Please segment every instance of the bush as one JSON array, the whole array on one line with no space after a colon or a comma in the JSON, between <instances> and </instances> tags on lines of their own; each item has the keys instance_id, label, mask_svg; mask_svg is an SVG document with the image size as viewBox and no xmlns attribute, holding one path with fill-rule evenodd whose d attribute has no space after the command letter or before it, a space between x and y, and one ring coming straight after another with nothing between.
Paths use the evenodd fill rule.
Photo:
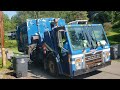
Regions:
<instances>
[{"instance_id":1,"label":"bush","mask_svg":"<svg viewBox=\"0 0 120 90\"><path fill-rule=\"evenodd\" d=\"M120 21L118 21L113 24L113 28L120 28Z\"/></svg>"},{"instance_id":2,"label":"bush","mask_svg":"<svg viewBox=\"0 0 120 90\"><path fill-rule=\"evenodd\" d=\"M112 25L111 22L106 22L105 24L104 22L104 27L105 31L111 30L112 29Z\"/></svg>"},{"instance_id":3,"label":"bush","mask_svg":"<svg viewBox=\"0 0 120 90\"><path fill-rule=\"evenodd\" d=\"M5 44L4 42L5 46L5 48L13 48L17 47L17 41L15 40L9 40L7 36L5 36L4 40Z\"/></svg>"},{"instance_id":4,"label":"bush","mask_svg":"<svg viewBox=\"0 0 120 90\"><path fill-rule=\"evenodd\" d=\"M2 58L0 56L0 71L1 69L5 69L5 68L9 69L12 64L9 60L5 60L8 61L6 63L6 67L2 67Z\"/></svg>"}]
</instances>

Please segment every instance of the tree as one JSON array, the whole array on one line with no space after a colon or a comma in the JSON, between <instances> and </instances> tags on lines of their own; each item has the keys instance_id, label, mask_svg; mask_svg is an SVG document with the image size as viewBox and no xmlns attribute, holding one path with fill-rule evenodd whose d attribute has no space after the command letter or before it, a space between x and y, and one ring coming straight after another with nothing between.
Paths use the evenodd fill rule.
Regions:
<instances>
[{"instance_id":1,"label":"tree","mask_svg":"<svg viewBox=\"0 0 120 90\"><path fill-rule=\"evenodd\" d=\"M80 19L88 19L87 16L87 12L85 11L18 11L16 17L15 15L12 19L13 19L13 22L15 20L15 22L17 22L19 24L23 23L27 18L35 18L33 19L38 18L47 18L51 17L58 18L63 18L67 21L65 22L69 22L73 20ZM15 18L14 20L13 18Z\"/></svg>"},{"instance_id":2,"label":"tree","mask_svg":"<svg viewBox=\"0 0 120 90\"><path fill-rule=\"evenodd\" d=\"M12 29L12 25L10 20L7 14L3 14L3 17L4 21L3 19L4 26L4 30L7 31L11 30Z\"/></svg>"},{"instance_id":3,"label":"tree","mask_svg":"<svg viewBox=\"0 0 120 90\"><path fill-rule=\"evenodd\" d=\"M88 15L87 11L17 11L17 14L11 18L12 19L8 21L10 21L12 25L11 24L11 29L16 29L16 25L17 26L21 24L27 20L25 19L30 19L45 18L51 18L49 17L57 18L61 18L65 19L66 23L67 23L74 20L81 19L87 19L88 20L87 14Z\"/></svg>"},{"instance_id":4,"label":"tree","mask_svg":"<svg viewBox=\"0 0 120 90\"><path fill-rule=\"evenodd\" d=\"M110 22L111 19L110 18L109 12L107 11L89 11L88 14L88 18L90 18L90 21L93 23L101 23L102 24L106 22Z\"/></svg>"}]
</instances>

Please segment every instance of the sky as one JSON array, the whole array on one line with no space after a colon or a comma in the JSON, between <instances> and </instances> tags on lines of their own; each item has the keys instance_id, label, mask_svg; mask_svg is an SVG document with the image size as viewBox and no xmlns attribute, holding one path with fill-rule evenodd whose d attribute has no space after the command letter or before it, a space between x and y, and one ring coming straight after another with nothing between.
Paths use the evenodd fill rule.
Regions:
<instances>
[{"instance_id":1,"label":"sky","mask_svg":"<svg viewBox=\"0 0 120 90\"><path fill-rule=\"evenodd\" d=\"M16 13L16 11L3 11L3 13L8 15L11 20L11 17L15 15Z\"/></svg>"}]
</instances>

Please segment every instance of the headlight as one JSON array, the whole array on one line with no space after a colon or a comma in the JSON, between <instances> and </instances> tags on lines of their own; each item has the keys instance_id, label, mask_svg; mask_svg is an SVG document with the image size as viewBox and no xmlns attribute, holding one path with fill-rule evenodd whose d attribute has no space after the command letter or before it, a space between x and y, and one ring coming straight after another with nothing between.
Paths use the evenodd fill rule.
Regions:
<instances>
[{"instance_id":1,"label":"headlight","mask_svg":"<svg viewBox=\"0 0 120 90\"><path fill-rule=\"evenodd\" d=\"M110 56L110 52L106 52L106 56L109 57Z\"/></svg>"},{"instance_id":2,"label":"headlight","mask_svg":"<svg viewBox=\"0 0 120 90\"><path fill-rule=\"evenodd\" d=\"M82 60L80 58L75 60L75 64L76 70L81 69L82 65L80 64L82 64Z\"/></svg>"},{"instance_id":3,"label":"headlight","mask_svg":"<svg viewBox=\"0 0 120 90\"><path fill-rule=\"evenodd\" d=\"M104 54L103 54L105 62L109 60L110 54L110 52L104 52Z\"/></svg>"}]
</instances>

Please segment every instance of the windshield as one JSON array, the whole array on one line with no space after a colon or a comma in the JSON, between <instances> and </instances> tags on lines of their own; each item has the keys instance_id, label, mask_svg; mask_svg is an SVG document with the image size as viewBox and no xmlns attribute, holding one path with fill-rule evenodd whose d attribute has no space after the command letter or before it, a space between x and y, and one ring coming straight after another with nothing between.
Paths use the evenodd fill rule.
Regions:
<instances>
[{"instance_id":1,"label":"windshield","mask_svg":"<svg viewBox=\"0 0 120 90\"><path fill-rule=\"evenodd\" d=\"M93 31L97 41L105 40L107 42L106 38L101 26L94 26Z\"/></svg>"},{"instance_id":2,"label":"windshield","mask_svg":"<svg viewBox=\"0 0 120 90\"><path fill-rule=\"evenodd\" d=\"M87 46L88 48L87 41L85 39L83 32L83 27L79 27L75 26L77 27L69 27L68 29L68 33L70 37L71 42L73 50L77 50L86 48ZM86 44L86 45L85 46L85 44Z\"/></svg>"},{"instance_id":3,"label":"windshield","mask_svg":"<svg viewBox=\"0 0 120 90\"><path fill-rule=\"evenodd\" d=\"M106 45L108 42L105 36L103 29L101 25L94 25L92 26L87 25L83 26L76 26L68 27L68 33L70 38L71 44L73 50L78 50L86 48L90 47L88 48L92 48L94 49L101 45ZM100 44L101 43L103 44Z\"/></svg>"},{"instance_id":4,"label":"windshield","mask_svg":"<svg viewBox=\"0 0 120 90\"><path fill-rule=\"evenodd\" d=\"M105 36L103 29L101 25L97 25L95 26L91 26L91 29L89 34L92 36L90 37L94 39L91 40L94 42L93 47L95 48L99 46L103 46L107 44L108 44L108 42Z\"/></svg>"}]
</instances>

